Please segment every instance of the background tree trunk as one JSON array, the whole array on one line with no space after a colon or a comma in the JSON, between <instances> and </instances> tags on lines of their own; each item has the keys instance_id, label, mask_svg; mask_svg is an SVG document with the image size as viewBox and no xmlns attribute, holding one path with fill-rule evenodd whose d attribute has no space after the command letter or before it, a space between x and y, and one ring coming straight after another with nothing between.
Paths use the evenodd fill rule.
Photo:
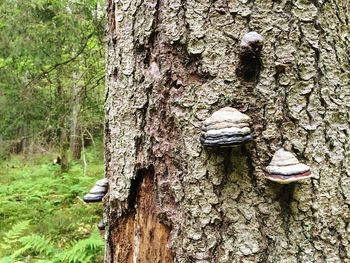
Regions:
<instances>
[{"instance_id":1,"label":"background tree trunk","mask_svg":"<svg viewBox=\"0 0 350 263\"><path fill-rule=\"evenodd\" d=\"M263 0L195 1L190 0L154 1L118 1L108 0L108 49L106 115L106 175L110 182L109 196L106 201L107 231L106 262L228 262L350 262L350 186L349 109L350 105L349 36L350 11L348 1L337 0L329 1L267 1ZM199 141L201 122L213 112L224 106L233 106L252 117L255 141L246 146L230 149L209 151L202 148ZM263 169L281 145L295 153L299 160L310 165L316 178L300 183L280 185L265 180ZM263 68L256 83L242 83L236 78L240 40L245 33L252 30L261 33L265 39L262 55Z\"/></svg>"},{"instance_id":2,"label":"background tree trunk","mask_svg":"<svg viewBox=\"0 0 350 263\"><path fill-rule=\"evenodd\" d=\"M78 83L79 79L80 81L80 76L75 72L72 77L74 81L72 88L72 106L71 104L72 112L71 122L70 133L70 149L72 153L72 159L75 160L80 160L81 156L82 142L81 133L82 133L80 125L80 118L81 94L81 88Z\"/></svg>"},{"instance_id":3,"label":"background tree trunk","mask_svg":"<svg viewBox=\"0 0 350 263\"><path fill-rule=\"evenodd\" d=\"M69 145L67 133L66 129L63 127L61 127L60 132L61 132L60 137L60 146L61 170L62 173L70 171L69 170L68 153Z\"/></svg>"}]
</instances>

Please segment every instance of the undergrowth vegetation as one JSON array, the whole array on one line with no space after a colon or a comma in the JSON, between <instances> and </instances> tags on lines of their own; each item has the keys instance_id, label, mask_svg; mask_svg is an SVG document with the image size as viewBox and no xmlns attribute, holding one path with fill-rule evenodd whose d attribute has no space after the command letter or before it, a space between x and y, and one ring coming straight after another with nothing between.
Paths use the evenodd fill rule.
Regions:
<instances>
[{"instance_id":1,"label":"undergrowth vegetation","mask_svg":"<svg viewBox=\"0 0 350 263\"><path fill-rule=\"evenodd\" d=\"M96 225L102 217L103 209L101 204L86 205L81 198L94 184L96 180L103 178L103 159L101 151L97 151L95 147L91 147L86 153L87 169L86 176L83 175L83 162L71 162L69 173L61 173L59 165L52 165L53 155L21 156L13 156L8 160L0 162L0 263L25 262L103 262L104 243L102 236L97 229Z\"/></svg>"}]
</instances>

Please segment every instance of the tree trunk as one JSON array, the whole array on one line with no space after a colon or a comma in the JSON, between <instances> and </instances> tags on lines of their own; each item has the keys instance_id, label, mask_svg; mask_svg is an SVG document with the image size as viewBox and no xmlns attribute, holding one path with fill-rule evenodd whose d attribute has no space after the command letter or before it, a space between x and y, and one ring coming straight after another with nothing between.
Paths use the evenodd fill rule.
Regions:
<instances>
[{"instance_id":1,"label":"tree trunk","mask_svg":"<svg viewBox=\"0 0 350 263\"><path fill-rule=\"evenodd\" d=\"M110 184L106 205L107 229L106 262L202 262L284 262L350 262L350 178L349 117L350 98L349 39L350 12L348 1L341 0L325 1L267 1L263 0L249 1L238 0L224 1L151 1L108 1L108 43L105 157L106 175ZM254 142L242 147L210 151L202 147L199 141L201 122L215 111L226 106L236 108L253 118ZM300 161L311 166L315 179L283 186L264 179L264 170L273 155L281 146L293 152ZM240 40L248 31L256 31L265 37L261 58L263 68L255 82L241 82L234 73L239 62Z\"/></svg>"},{"instance_id":2,"label":"tree trunk","mask_svg":"<svg viewBox=\"0 0 350 263\"><path fill-rule=\"evenodd\" d=\"M61 165L61 172L64 173L68 172L69 170L68 154L69 144L68 139L67 132L65 128L61 127L60 143L60 147Z\"/></svg>"},{"instance_id":3,"label":"tree trunk","mask_svg":"<svg viewBox=\"0 0 350 263\"><path fill-rule=\"evenodd\" d=\"M81 130L79 120L79 114L81 102L81 93L80 95L81 88L78 84L77 82L79 81L79 77L77 73L73 73L73 77L72 96L73 94L72 102L72 106L71 104L72 110L71 124L70 131L70 149L72 153L72 159L75 160L80 160L81 156L82 143L81 134Z\"/></svg>"}]
</instances>

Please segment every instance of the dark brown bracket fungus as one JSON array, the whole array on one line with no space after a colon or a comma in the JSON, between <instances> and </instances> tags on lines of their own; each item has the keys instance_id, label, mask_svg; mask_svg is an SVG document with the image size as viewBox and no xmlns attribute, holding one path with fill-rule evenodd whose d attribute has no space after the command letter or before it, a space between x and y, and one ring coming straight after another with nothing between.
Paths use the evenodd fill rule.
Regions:
<instances>
[{"instance_id":1,"label":"dark brown bracket fungus","mask_svg":"<svg viewBox=\"0 0 350 263\"><path fill-rule=\"evenodd\" d=\"M200 140L203 145L207 147L231 147L237 145L239 145L252 140L253 139L250 128L251 121L250 117L238 111L237 109L229 107L225 107L215 112L207 119L203 122L202 131L201 135Z\"/></svg>"},{"instance_id":2,"label":"dark brown bracket fungus","mask_svg":"<svg viewBox=\"0 0 350 263\"><path fill-rule=\"evenodd\" d=\"M260 54L263 47L263 37L256 32L248 32L243 36L240 47L239 62L238 66L236 69L236 74L241 80L249 82L255 81L258 77L262 65L260 57Z\"/></svg>"},{"instance_id":3,"label":"dark brown bracket fungus","mask_svg":"<svg viewBox=\"0 0 350 263\"><path fill-rule=\"evenodd\" d=\"M89 193L84 196L83 199L86 203L97 202L101 202L103 198L106 194L108 190L108 181L105 177L104 179L98 180L95 184L93 188L89 191Z\"/></svg>"},{"instance_id":4,"label":"dark brown bracket fungus","mask_svg":"<svg viewBox=\"0 0 350 263\"><path fill-rule=\"evenodd\" d=\"M291 152L280 149L274 155L270 163L266 168L266 178L272 181L282 184L287 184L289 183L307 179L313 177L309 166L301 163L298 160Z\"/></svg>"}]
</instances>

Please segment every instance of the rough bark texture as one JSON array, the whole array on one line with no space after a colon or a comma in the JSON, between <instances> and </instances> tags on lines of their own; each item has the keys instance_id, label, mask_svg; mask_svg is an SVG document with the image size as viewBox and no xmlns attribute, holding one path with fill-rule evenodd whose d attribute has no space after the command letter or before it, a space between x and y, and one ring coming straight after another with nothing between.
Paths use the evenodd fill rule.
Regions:
<instances>
[{"instance_id":1,"label":"rough bark texture","mask_svg":"<svg viewBox=\"0 0 350 263\"><path fill-rule=\"evenodd\" d=\"M350 148L349 143L350 71L349 67L350 13L348 0L245 1L165 0L124 1L108 0L108 51L106 105L106 175L110 181L109 195L106 199L107 233L106 262L273 262L350 262ZM246 146L230 149L209 151L202 148L199 142L201 122L213 112L224 106L235 107L253 118L255 141ZM299 160L310 165L315 176L311 181L282 186L263 179L263 170L276 150L282 146L295 153ZM255 83L240 82L234 74L239 58L239 43L243 35L252 29L266 37L261 59L263 67ZM152 246L152 237L162 241ZM152 224L153 234L148 232Z\"/></svg>"}]
</instances>

